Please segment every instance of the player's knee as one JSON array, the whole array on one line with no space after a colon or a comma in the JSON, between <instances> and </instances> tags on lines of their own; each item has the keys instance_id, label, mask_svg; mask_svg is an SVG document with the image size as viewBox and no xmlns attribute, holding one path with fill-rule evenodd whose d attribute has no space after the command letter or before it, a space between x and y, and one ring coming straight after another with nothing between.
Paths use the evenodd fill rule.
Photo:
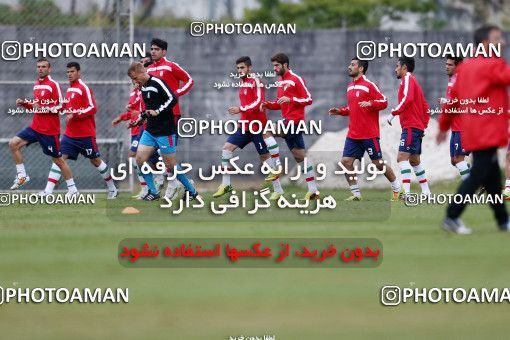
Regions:
<instances>
[{"instance_id":1,"label":"player's knee","mask_svg":"<svg viewBox=\"0 0 510 340\"><path fill-rule=\"evenodd\" d=\"M9 148L13 151L15 151L19 149L19 140L17 138L13 138L9 140Z\"/></svg>"},{"instance_id":2,"label":"player's knee","mask_svg":"<svg viewBox=\"0 0 510 340\"><path fill-rule=\"evenodd\" d=\"M378 160L373 160L372 164L373 163L375 165L378 170L383 170L385 167L385 161L382 159L376 159ZM386 167L386 169L391 169L390 167Z\"/></svg>"},{"instance_id":3,"label":"player's knee","mask_svg":"<svg viewBox=\"0 0 510 340\"><path fill-rule=\"evenodd\" d=\"M61 158L63 157L58 157L60 158L52 158L53 163L59 167L59 168L63 168L62 167L64 163L63 159Z\"/></svg>"},{"instance_id":4,"label":"player's knee","mask_svg":"<svg viewBox=\"0 0 510 340\"><path fill-rule=\"evenodd\" d=\"M225 151L233 152L235 150L236 146L230 143L225 143L222 150Z\"/></svg>"},{"instance_id":5,"label":"player's knee","mask_svg":"<svg viewBox=\"0 0 510 340\"><path fill-rule=\"evenodd\" d=\"M342 165L346 167L349 167L353 165L354 162L355 161L351 159L346 157L343 157L341 160Z\"/></svg>"},{"instance_id":6,"label":"player's knee","mask_svg":"<svg viewBox=\"0 0 510 340\"><path fill-rule=\"evenodd\" d=\"M99 158L92 158L94 159L90 159L90 162L96 167L98 167L101 163L101 159Z\"/></svg>"},{"instance_id":7,"label":"player's knee","mask_svg":"<svg viewBox=\"0 0 510 340\"><path fill-rule=\"evenodd\" d=\"M414 167L419 165L420 163L420 161L419 160L411 159L409 161L410 165Z\"/></svg>"},{"instance_id":8,"label":"player's knee","mask_svg":"<svg viewBox=\"0 0 510 340\"><path fill-rule=\"evenodd\" d=\"M137 154L135 158L136 163L138 166L142 166L145 161L144 157L140 156L142 155Z\"/></svg>"}]
</instances>

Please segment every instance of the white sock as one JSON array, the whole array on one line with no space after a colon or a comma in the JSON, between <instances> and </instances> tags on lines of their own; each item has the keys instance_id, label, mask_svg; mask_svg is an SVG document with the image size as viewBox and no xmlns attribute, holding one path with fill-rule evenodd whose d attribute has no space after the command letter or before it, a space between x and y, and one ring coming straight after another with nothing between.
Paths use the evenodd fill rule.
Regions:
<instances>
[{"instance_id":1,"label":"white sock","mask_svg":"<svg viewBox=\"0 0 510 340\"><path fill-rule=\"evenodd\" d=\"M462 180L465 180L469 175L470 170L469 165L466 161L461 161L455 165L459 171L460 175Z\"/></svg>"},{"instance_id":2,"label":"white sock","mask_svg":"<svg viewBox=\"0 0 510 340\"><path fill-rule=\"evenodd\" d=\"M74 182L74 179L72 178L67 180L66 179L67 189L68 187L68 192L73 193L78 191Z\"/></svg>"},{"instance_id":3,"label":"white sock","mask_svg":"<svg viewBox=\"0 0 510 340\"><path fill-rule=\"evenodd\" d=\"M113 191L117 189L116 188L113 180L108 170L109 170L107 164L103 161L101 161L101 163L97 168L97 169L106 183L109 191Z\"/></svg>"},{"instance_id":4,"label":"white sock","mask_svg":"<svg viewBox=\"0 0 510 340\"><path fill-rule=\"evenodd\" d=\"M51 195L56 185L57 184L61 177L61 171L57 164L53 163L52 164L48 177L47 183L44 192Z\"/></svg>"},{"instance_id":5,"label":"white sock","mask_svg":"<svg viewBox=\"0 0 510 340\"><path fill-rule=\"evenodd\" d=\"M280 179L278 178L274 180L273 179L272 183L274 191L275 192L282 194L284 193L281 183Z\"/></svg>"},{"instance_id":6,"label":"white sock","mask_svg":"<svg viewBox=\"0 0 510 340\"><path fill-rule=\"evenodd\" d=\"M420 164L414 167L413 168L413 169L418 180L423 194L430 194L430 191L426 177L425 170L421 163Z\"/></svg>"},{"instance_id":7,"label":"white sock","mask_svg":"<svg viewBox=\"0 0 510 340\"><path fill-rule=\"evenodd\" d=\"M349 187L351 192L353 196L357 197L361 197L361 194L360 189L358 185L359 184L354 184L356 185L350 185Z\"/></svg>"},{"instance_id":8,"label":"white sock","mask_svg":"<svg viewBox=\"0 0 510 340\"><path fill-rule=\"evenodd\" d=\"M141 186L142 190L144 190L145 193L147 189L147 186L144 178L141 173L138 166L133 159L132 163L138 179Z\"/></svg>"},{"instance_id":9,"label":"white sock","mask_svg":"<svg viewBox=\"0 0 510 340\"><path fill-rule=\"evenodd\" d=\"M400 192L401 188L401 186L400 182L396 179L392 182L390 182L390 183L392 190L392 191L396 192Z\"/></svg>"},{"instance_id":10,"label":"white sock","mask_svg":"<svg viewBox=\"0 0 510 340\"><path fill-rule=\"evenodd\" d=\"M410 161L403 161L398 163L399 168L400 168L402 184L402 188L403 188L406 194L410 192L411 170L411 166L409 162Z\"/></svg>"},{"instance_id":11,"label":"white sock","mask_svg":"<svg viewBox=\"0 0 510 340\"><path fill-rule=\"evenodd\" d=\"M144 178L139 166L135 163L133 163L134 165L135 170L137 174L137 177L141 186L142 194L143 195L148 193L148 189L147 184Z\"/></svg>"},{"instance_id":12,"label":"white sock","mask_svg":"<svg viewBox=\"0 0 510 340\"><path fill-rule=\"evenodd\" d=\"M232 170L231 166L230 165L230 160L234 154L230 151L226 150L222 150L222 158L221 162L223 170ZM231 184L230 174L223 174L222 177L222 185L226 186Z\"/></svg>"},{"instance_id":13,"label":"white sock","mask_svg":"<svg viewBox=\"0 0 510 340\"><path fill-rule=\"evenodd\" d=\"M308 191L314 193L318 191L317 186L315 180L316 175L313 166L307 162L303 162L301 163L304 167L306 164L307 168L303 170L308 187Z\"/></svg>"},{"instance_id":14,"label":"white sock","mask_svg":"<svg viewBox=\"0 0 510 340\"><path fill-rule=\"evenodd\" d=\"M505 191L506 193L510 193L510 179L506 179L505 184Z\"/></svg>"},{"instance_id":15,"label":"white sock","mask_svg":"<svg viewBox=\"0 0 510 340\"><path fill-rule=\"evenodd\" d=\"M276 170L280 165L281 164L279 156L279 147L274 137L272 136L271 136L264 139L265 142L268 150L270 154L271 159L273 159L274 169Z\"/></svg>"},{"instance_id":16,"label":"white sock","mask_svg":"<svg viewBox=\"0 0 510 340\"><path fill-rule=\"evenodd\" d=\"M18 178L25 177L26 177L26 171L23 163L19 164L16 164L16 168L17 176Z\"/></svg>"}]
</instances>

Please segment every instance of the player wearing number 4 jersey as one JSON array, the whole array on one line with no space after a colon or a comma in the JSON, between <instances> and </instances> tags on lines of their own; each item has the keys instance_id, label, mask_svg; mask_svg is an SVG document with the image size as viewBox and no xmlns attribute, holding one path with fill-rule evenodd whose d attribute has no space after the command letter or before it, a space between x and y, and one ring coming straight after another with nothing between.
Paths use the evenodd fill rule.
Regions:
<instances>
[{"instance_id":1,"label":"player wearing number 4 jersey","mask_svg":"<svg viewBox=\"0 0 510 340\"><path fill-rule=\"evenodd\" d=\"M262 129L265 125L267 120L265 111L260 109L260 105L264 100L265 91L264 86L258 78L252 77L253 73L251 60L247 55L236 59L236 64L237 70L241 78L242 85L239 89L240 106L231 106L228 110L231 115L239 114L242 121L237 129L235 134L229 136L223 147L221 158L222 168L227 171L234 170L230 163L234 151L238 148L242 149L248 144L253 143L259 155L262 162L270 162L271 160L267 146L268 143L274 149L278 147L273 137L264 133L252 134L249 130L249 122L255 121L260 123ZM222 183L212 197L219 197L233 190L230 179L230 174L222 174ZM274 189L279 192L282 190L281 186ZM268 163L271 168L273 168L272 163ZM241 128L243 123L245 131Z\"/></svg>"},{"instance_id":2,"label":"player wearing number 4 jersey","mask_svg":"<svg viewBox=\"0 0 510 340\"><path fill-rule=\"evenodd\" d=\"M342 108L332 108L328 111L330 115L336 115L349 116L349 128L345 143L342 159L343 166L348 170L354 171L354 160L362 158L365 152L367 152L372 161L379 170L385 170L384 174L391 184L393 192L392 200L397 200L401 187L391 167L385 166L379 141L380 137L379 120L379 111L385 109L388 104L386 97L379 91L378 87L365 76L368 69L368 61L353 58L348 68L348 75L353 78L353 82L347 87L347 93L348 105ZM362 197L356 178L346 174L346 178L350 188L352 196L347 199L349 201L360 201Z\"/></svg>"},{"instance_id":3,"label":"player wearing number 4 jersey","mask_svg":"<svg viewBox=\"0 0 510 340\"><path fill-rule=\"evenodd\" d=\"M62 108L63 100L59 84L50 77L51 69L50 62L46 59L42 58L37 61L37 67L38 79L34 85L33 90L34 100L31 102L20 99L16 100L15 104L34 111L34 116L31 125L20 132L8 142L14 160L16 164L17 175L11 188L13 190L20 188L27 183L30 179L26 173L21 152L23 146L38 142L42 149L44 154L52 157L54 171L63 174L68 188L68 194L73 195L77 193L71 170L65 161L61 156L59 139L60 137L60 121L59 114Z\"/></svg>"},{"instance_id":4,"label":"player wearing number 4 jersey","mask_svg":"<svg viewBox=\"0 0 510 340\"><path fill-rule=\"evenodd\" d=\"M96 103L92 92L89 88L81 79L80 65L76 62L71 62L67 64L67 75L70 82L70 86L67 91L67 98L65 107L66 119L66 129L63 137L61 141L62 153L65 159L77 160L78 155L81 154L85 157L90 159L90 161L96 168L106 183L108 190L107 198L112 199L116 198L118 193L107 165L101 158L96 142L95 120L94 116L97 110ZM48 180L45 191L46 194L51 194L56 184L60 180L60 175L53 166L50 171Z\"/></svg>"}]
</instances>

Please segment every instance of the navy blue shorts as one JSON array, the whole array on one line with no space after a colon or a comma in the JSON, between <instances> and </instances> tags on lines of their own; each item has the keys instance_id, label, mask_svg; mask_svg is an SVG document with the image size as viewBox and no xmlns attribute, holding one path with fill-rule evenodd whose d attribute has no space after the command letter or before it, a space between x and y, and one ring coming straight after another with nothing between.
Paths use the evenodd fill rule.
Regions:
<instances>
[{"instance_id":1,"label":"navy blue shorts","mask_svg":"<svg viewBox=\"0 0 510 340\"><path fill-rule=\"evenodd\" d=\"M305 149L305 145L304 141L303 132L301 131L297 133L290 133L293 131L289 130L289 132L284 138L289 149L290 150L294 149L295 148L301 149ZM290 121L286 119L282 119L285 124L289 124ZM294 130L297 129L297 125L295 123L294 126Z\"/></svg>"},{"instance_id":2,"label":"navy blue shorts","mask_svg":"<svg viewBox=\"0 0 510 340\"><path fill-rule=\"evenodd\" d=\"M231 144L235 145L242 149L250 143L253 143L259 155L265 154L269 153L263 137L263 133L257 134L253 134L249 132L242 133L242 129L237 129L237 131L233 134L228 137L227 142Z\"/></svg>"},{"instance_id":3,"label":"navy blue shorts","mask_svg":"<svg viewBox=\"0 0 510 340\"><path fill-rule=\"evenodd\" d=\"M141 135L142 134L137 134L139 135L132 135L131 138L131 142L130 151L134 152L136 153Z\"/></svg>"},{"instance_id":4,"label":"navy blue shorts","mask_svg":"<svg viewBox=\"0 0 510 340\"><path fill-rule=\"evenodd\" d=\"M67 155L68 159L75 160L77 159L79 154L83 155L85 157L90 159L94 159L100 156L95 137L86 137L74 138L64 135L61 141L61 151L63 155Z\"/></svg>"},{"instance_id":5,"label":"navy blue shorts","mask_svg":"<svg viewBox=\"0 0 510 340\"><path fill-rule=\"evenodd\" d=\"M416 128L406 128L402 130L400 142L399 151L408 153L413 154L421 154L422 139L424 135L424 131Z\"/></svg>"},{"instance_id":6,"label":"navy blue shorts","mask_svg":"<svg viewBox=\"0 0 510 340\"><path fill-rule=\"evenodd\" d=\"M451 137L450 140L450 155L452 158L456 156L464 156L469 155L469 152L467 152L463 149L461 141L461 132L459 131L452 131Z\"/></svg>"},{"instance_id":7,"label":"navy blue shorts","mask_svg":"<svg viewBox=\"0 0 510 340\"><path fill-rule=\"evenodd\" d=\"M353 139L346 137L343 153L343 157L350 157L358 159L361 159L366 151L368 154L371 160L378 160L382 158L382 154L379 141L379 138L361 139Z\"/></svg>"},{"instance_id":8,"label":"navy blue shorts","mask_svg":"<svg viewBox=\"0 0 510 340\"><path fill-rule=\"evenodd\" d=\"M54 158L58 158L62 156L61 155L59 135L47 135L39 133L28 126L17 134L17 138L18 137L28 142L27 146L28 145L38 142L43 150L43 153Z\"/></svg>"}]
</instances>

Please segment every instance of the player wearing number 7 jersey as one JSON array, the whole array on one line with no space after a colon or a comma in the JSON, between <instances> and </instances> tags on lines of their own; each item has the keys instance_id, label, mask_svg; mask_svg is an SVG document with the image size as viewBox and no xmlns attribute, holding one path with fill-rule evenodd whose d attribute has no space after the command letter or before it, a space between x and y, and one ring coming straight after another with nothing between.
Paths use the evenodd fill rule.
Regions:
<instances>
[{"instance_id":1,"label":"player wearing number 7 jersey","mask_svg":"<svg viewBox=\"0 0 510 340\"><path fill-rule=\"evenodd\" d=\"M97 110L97 106L92 92L86 84L81 79L80 65L76 62L71 62L67 64L67 75L70 82L70 86L67 90L67 99L65 104L66 122L66 129L63 137L61 141L61 151L64 159L77 160L78 155L81 154L90 160L105 181L108 188L108 199L112 199L116 198L118 193L107 165L101 158L96 142L95 118L94 117ZM51 194L56 184L60 178L60 173L55 172L54 166L52 166L45 191L46 194Z\"/></svg>"}]
</instances>

